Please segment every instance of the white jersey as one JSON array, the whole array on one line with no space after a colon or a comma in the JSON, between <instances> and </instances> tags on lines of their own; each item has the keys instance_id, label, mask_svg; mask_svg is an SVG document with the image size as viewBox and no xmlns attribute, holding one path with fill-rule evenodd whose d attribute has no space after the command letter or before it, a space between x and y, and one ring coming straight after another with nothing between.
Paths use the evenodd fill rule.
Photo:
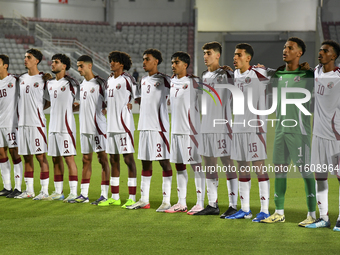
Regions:
<instances>
[{"instance_id":1,"label":"white jersey","mask_svg":"<svg viewBox=\"0 0 340 255\"><path fill-rule=\"evenodd\" d=\"M100 77L96 76L88 82L85 78L80 85L80 98L76 98L81 101L80 102L79 120L80 124L80 134L101 134L106 136L106 120L105 116L102 112L102 108L106 108L105 99L106 81Z\"/></svg>"},{"instance_id":2,"label":"white jersey","mask_svg":"<svg viewBox=\"0 0 340 255\"><path fill-rule=\"evenodd\" d=\"M319 137L331 140L340 140L340 70L338 67L334 70L326 73L323 72L322 65L318 65L315 69L314 73L315 85L314 89L315 97L314 121L313 134Z\"/></svg>"},{"instance_id":3,"label":"white jersey","mask_svg":"<svg viewBox=\"0 0 340 255\"><path fill-rule=\"evenodd\" d=\"M22 74L19 78L20 95L18 102L18 107L19 119L18 126L44 127L46 126L46 121L45 116L43 111L45 100L48 96L47 90L45 88L45 83L42 78L43 74L42 72L38 74L31 76L27 73Z\"/></svg>"},{"instance_id":4,"label":"white jersey","mask_svg":"<svg viewBox=\"0 0 340 255\"><path fill-rule=\"evenodd\" d=\"M74 117L73 112L73 104L76 97L77 93L79 93L79 83L74 79L66 75L59 80L53 79L48 81L47 84L48 96L51 103L50 116L51 116L49 126L49 133L55 133L53 132L62 133L67 133L71 134L76 132L76 126Z\"/></svg>"},{"instance_id":5,"label":"white jersey","mask_svg":"<svg viewBox=\"0 0 340 255\"><path fill-rule=\"evenodd\" d=\"M176 75L175 77L171 79L170 99L171 103L171 134L182 134L193 135L200 134L200 116L198 102L198 94L202 94L202 90L199 89L198 82L199 82L198 78L194 78L187 76L178 79Z\"/></svg>"},{"instance_id":6,"label":"white jersey","mask_svg":"<svg viewBox=\"0 0 340 255\"><path fill-rule=\"evenodd\" d=\"M252 132L257 133L267 133L267 128L266 115L257 115L251 112L248 106L248 100L249 94L248 90L251 86L252 90L252 103L254 108L258 110L266 110L266 88L269 82L269 78L267 76L267 71L263 68L256 68L255 66L251 66L248 70L243 73L241 73L239 69L235 70L234 75L234 84L243 92L244 96L244 115L234 115L233 127L233 133L248 133Z\"/></svg>"},{"instance_id":7,"label":"white jersey","mask_svg":"<svg viewBox=\"0 0 340 255\"><path fill-rule=\"evenodd\" d=\"M156 131L169 132L169 118L167 104L167 99L169 95L170 91L170 77L164 74L157 73L151 76L145 76L141 79L140 86L140 95L137 95L137 97L141 97L140 112L138 127L138 130L149 130Z\"/></svg>"},{"instance_id":8,"label":"white jersey","mask_svg":"<svg viewBox=\"0 0 340 255\"><path fill-rule=\"evenodd\" d=\"M203 72L202 76L203 84L203 88L209 91L214 98L215 102L207 93L202 93L206 100L206 114L202 114L201 133L233 133L229 122L232 120L231 105L231 93L228 89L224 88L215 88L215 84L233 84L233 73L220 68L212 72L207 71ZM224 125L214 125L214 120L218 119L226 120L227 123ZM207 86L212 87L217 93L221 100L222 106L217 96L212 89Z\"/></svg>"},{"instance_id":9,"label":"white jersey","mask_svg":"<svg viewBox=\"0 0 340 255\"><path fill-rule=\"evenodd\" d=\"M18 101L19 89L17 85L17 80L14 76L9 74L8 76L1 80L0 81L0 128L17 128L18 126L18 118L17 105Z\"/></svg>"},{"instance_id":10,"label":"white jersey","mask_svg":"<svg viewBox=\"0 0 340 255\"><path fill-rule=\"evenodd\" d=\"M105 96L107 103L107 132L114 133L126 133L132 132L135 130L133 116L131 111L127 105L131 100L131 98L135 98L136 90L137 86L133 77L126 73L122 73L121 75L116 78L112 75L108 78L106 93Z\"/></svg>"}]
</instances>

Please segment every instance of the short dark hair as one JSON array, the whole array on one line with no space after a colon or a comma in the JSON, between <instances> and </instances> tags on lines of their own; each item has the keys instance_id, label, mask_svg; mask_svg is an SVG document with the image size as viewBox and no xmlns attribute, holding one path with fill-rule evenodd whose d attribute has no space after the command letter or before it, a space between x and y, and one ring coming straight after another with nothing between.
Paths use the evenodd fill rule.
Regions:
<instances>
[{"instance_id":1,"label":"short dark hair","mask_svg":"<svg viewBox=\"0 0 340 255\"><path fill-rule=\"evenodd\" d=\"M240 43L235 46L236 49L240 49L245 50L246 54L249 54L251 56L251 60L252 59L254 55L254 51L251 45L247 43Z\"/></svg>"},{"instance_id":2,"label":"short dark hair","mask_svg":"<svg viewBox=\"0 0 340 255\"><path fill-rule=\"evenodd\" d=\"M302 54L303 56L306 50L306 46L303 40L297 37L291 37L286 41L291 41L297 43L298 47L301 48L302 52Z\"/></svg>"},{"instance_id":3,"label":"short dark hair","mask_svg":"<svg viewBox=\"0 0 340 255\"><path fill-rule=\"evenodd\" d=\"M58 59L58 61L59 59L61 63L66 65L66 70L69 70L71 66L71 62L69 57L67 55L63 54L56 54L52 56L52 60Z\"/></svg>"},{"instance_id":4,"label":"short dark hair","mask_svg":"<svg viewBox=\"0 0 340 255\"><path fill-rule=\"evenodd\" d=\"M220 43L215 41L211 42L210 42L203 45L202 49L205 50L210 50L210 49L214 50L214 51L219 53L222 54L222 47Z\"/></svg>"},{"instance_id":5,"label":"short dark hair","mask_svg":"<svg viewBox=\"0 0 340 255\"><path fill-rule=\"evenodd\" d=\"M143 55L148 54L152 55L154 58L158 60L158 65L160 65L161 64L163 60L161 52L159 50L150 48L150 49L145 50L143 54Z\"/></svg>"},{"instance_id":6,"label":"short dark hair","mask_svg":"<svg viewBox=\"0 0 340 255\"><path fill-rule=\"evenodd\" d=\"M190 55L188 53L181 51L177 51L179 52L175 52L171 57L171 60L175 58L177 58L181 61L187 64L187 68L189 67L190 63Z\"/></svg>"},{"instance_id":7,"label":"short dark hair","mask_svg":"<svg viewBox=\"0 0 340 255\"><path fill-rule=\"evenodd\" d=\"M113 62L117 62L123 65L123 69L129 71L132 65L132 61L130 55L124 52L118 51L113 51L109 53L108 57L110 64L113 60Z\"/></svg>"},{"instance_id":8,"label":"short dark hair","mask_svg":"<svg viewBox=\"0 0 340 255\"><path fill-rule=\"evenodd\" d=\"M25 52L31 54L38 60L39 60L38 64L40 63L43 57L43 55L40 50L33 48L30 49Z\"/></svg>"},{"instance_id":9,"label":"short dark hair","mask_svg":"<svg viewBox=\"0 0 340 255\"><path fill-rule=\"evenodd\" d=\"M83 55L81 56L76 60L79 61L83 61L84 62L93 64L93 61L91 57L87 55Z\"/></svg>"},{"instance_id":10,"label":"short dark hair","mask_svg":"<svg viewBox=\"0 0 340 255\"><path fill-rule=\"evenodd\" d=\"M1 54L0 56L0 60L1 58L3 62L3 65L7 64L8 65L7 69L8 71L9 65L9 57L7 55L3 54Z\"/></svg>"},{"instance_id":11,"label":"short dark hair","mask_svg":"<svg viewBox=\"0 0 340 255\"><path fill-rule=\"evenodd\" d=\"M336 41L332 40L324 40L326 41L322 42L322 45L328 45L332 47L333 48L336 55L337 56L336 59L339 57L340 51L340 46Z\"/></svg>"}]
</instances>

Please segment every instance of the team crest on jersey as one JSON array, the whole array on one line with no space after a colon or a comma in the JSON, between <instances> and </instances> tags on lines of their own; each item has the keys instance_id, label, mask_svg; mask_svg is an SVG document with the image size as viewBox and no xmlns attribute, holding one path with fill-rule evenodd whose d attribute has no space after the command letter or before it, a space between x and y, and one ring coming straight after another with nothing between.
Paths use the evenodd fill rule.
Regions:
<instances>
[{"instance_id":1,"label":"team crest on jersey","mask_svg":"<svg viewBox=\"0 0 340 255\"><path fill-rule=\"evenodd\" d=\"M66 87L64 86L62 86L61 89L62 92L66 90Z\"/></svg>"},{"instance_id":2,"label":"team crest on jersey","mask_svg":"<svg viewBox=\"0 0 340 255\"><path fill-rule=\"evenodd\" d=\"M116 87L117 91L118 90L121 88L121 84L118 84Z\"/></svg>"},{"instance_id":3,"label":"team crest on jersey","mask_svg":"<svg viewBox=\"0 0 340 255\"><path fill-rule=\"evenodd\" d=\"M8 86L8 88L12 88L13 87L13 83L9 83Z\"/></svg>"},{"instance_id":4,"label":"team crest on jersey","mask_svg":"<svg viewBox=\"0 0 340 255\"><path fill-rule=\"evenodd\" d=\"M331 89L333 88L334 84L333 82L329 82L327 85L328 88Z\"/></svg>"},{"instance_id":5,"label":"team crest on jersey","mask_svg":"<svg viewBox=\"0 0 340 255\"><path fill-rule=\"evenodd\" d=\"M157 82L153 85L156 87L158 87L160 84L160 82Z\"/></svg>"},{"instance_id":6,"label":"team crest on jersey","mask_svg":"<svg viewBox=\"0 0 340 255\"><path fill-rule=\"evenodd\" d=\"M245 79L245 83L249 84L251 82L251 78L250 77L246 77Z\"/></svg>"},{"instance_id":7,"label":"team crest on jersey","mask_svg":"<svg viewBox=\"0 0 340 255\"><path fill-rule=\"evenodd\" d=\"M299 82L301 78L299 77L301 76L296 76L294 79L295 82Z\"/></svg>"},{"instance_id":8,"label":"team crest on jersey","mask_svg":"<svg viewBox=\"0 0 340 255\"><path fill-rule=\"evenodd\" d=\"M39 87L39 83L37 82L35 83L34 84L35 89L36 88Z\"/></svg>"},{"instance_id":9,"label":"team crest on jersey","mask_svg":"<svg viewBox=\"0 0 340 255\"><path fill-rule=\"evenodd\" d=\"M187 89L188 88L188 84L184 84L183 87L183 89Z\"/></svg>"},{"instance_id":10,"label":"team crest on jersey","mask_svg":"<svg viewBox=\"0 0 340 255\"><path fill-rule=\"evenodd\" d=\"M93 88L91 88L90 93L94 93L95 89Z\"/></svg>"}]
</instances>

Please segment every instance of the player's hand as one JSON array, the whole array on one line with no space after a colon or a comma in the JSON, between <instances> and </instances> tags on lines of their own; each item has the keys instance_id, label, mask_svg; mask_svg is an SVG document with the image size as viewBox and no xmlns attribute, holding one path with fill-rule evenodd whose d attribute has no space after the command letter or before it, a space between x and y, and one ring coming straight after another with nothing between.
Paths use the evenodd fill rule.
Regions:
<instances>
[{"instance_id":1,"label":"player's hand","mask_svg":"<svg viewBox=\"0 0 340 255\"><path fill-rule=\"evenodd\" d=\"M80 107L80 104L78 102L74 102L73 105L73 112L78 112Z\"/></svg>"},{"instance_id":2,"label":"player's hand","mask_svg":"<svg viewBox=\"0 0 340 255\"><path fill-rule=\"evenodd\" d=\"M225 71L229 71L233 72L233 70L230 66L226 65L219 67Z\"/></svg>"},{"instance_id":3,"label":"player's hand","mask_svg":"<svg viewBox=\"0 0 340 255\"><path fill-rule=\"evenodd\" d=\"M128 103L127 106L130 111L132 108L133 108L131 103Z\"/></svg>"},{"instance_id":4,"label":"player's hand","mask_svg":"<svg viewBox=\"0 0 340 255\"><path fill-rule=\"evenodd\" d=\"M259 63L256 65L254 66L257 68L265 68L265 66Z\"/></svg>"},{"instance_id":5,"label":"player's hand","mask_svg":"<svg viewBox=\"0 0 340 255\"><path fill-rule=\"evenodd\" d=\"M44 81L45 82L53 78L51 74L49 73L44 73L44 76L43 74L42 78Z\"/></svg>"},{"instance_id":6,"label":"player's hand","mask_svg":"<svg viewBox=\"0 0 340 255\"><path fill-rule=\"evenodd\" d=\"M310 64L309 66L308 62L303 62L305 63L300 64L300 70L310 70Z\"/></svg>"},{"instance_id":7,"label":"player's hand","mask_svg":"<svg viewBox=\"0 0 340 255\"><path fill-rule=\"evenodd\" d=\"M107 109L105 108L103 108L102 111L101 111L104 116L107 114Z\"/></svg>"}]
</instances>

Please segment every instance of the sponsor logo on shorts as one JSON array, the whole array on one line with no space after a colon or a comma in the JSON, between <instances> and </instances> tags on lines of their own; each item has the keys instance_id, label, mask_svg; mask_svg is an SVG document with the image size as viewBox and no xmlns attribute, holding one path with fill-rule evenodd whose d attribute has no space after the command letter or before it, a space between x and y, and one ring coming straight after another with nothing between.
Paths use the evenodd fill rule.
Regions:
<instances>
[{"instance_id":1,"label":"sponsor logo on shorts","mask_svg":"<svg viewBox=\"0 0 340 255\"><path fill-rule=\"evenodd\" d=\"M227 154L229 153L225 150L220 154Z\"/></svg>"},{"instance_id":2,"label":"sponsor logo on shorts","mask_svg":"<svg viewBox=\"0 0 340 255\"><path fill-rule=\"evenodd\" d=\"M34 84L35 89L36 88L39 87L39 83L37 82L35 83Z\"/></svg>"},{"instance_id":3,"label":"sponsor logo on shorts","mask_svg":"<svg viewBox=\"0 0 340 255\"><path fill-rule=\"evenodd\" d=\"M314 197L316 196L312 193L311 193L306 196L308 197Z\"/></svg>"},{"instance_id":4,"label":"sponsor logo on shorts","mask_svg":"<svg viewBox=\"0 0 340 255\"><path fill-rule=\"evenodd\" d=\"M201 194L201 191L199 190L197 190L196 193Z\"/></svg>"},{"instance_id":5,"label":"sponsor logo on shorts","mask_svg":"<svg viewBox=\"0 0 340 255\"><path fill-rule=\"evenodd\" d=\"M124 147L123 151L127 151L127 149L128 148Z\"/></svg>"},{"instance_id":6,"label":"sponsor logo on shorts","mask_svg":"<svg viewBox=\"0 0 340 255\"><path fill-rule=\"evenodd\" d=\"M294 79L295 82L299 82L301 78L299 77L301 76L296 76Z\"/></svg>"},{"instance_id":7,"label":"sponsor logo on shorts","mask_svg":"<svg viewBox=\"0 0 340 255\"><path fill-rule=\"evenodd\" d=\"M233 192L229 193L229 195L236 195L234 194L236 193Z\"/></svg>"},{"instance_id":8,"label":"sponsor logo on shorts","mask_svg":"<svg viewBox=\"0 0 340 255\"><path fill-rule=\"evenodd\" d=\"M258 158L259 157L256 152L252 157L253 158Z\"/></svg>"},{"instance_id":9,"label":"sponsor logo on shorts","mask_svg":"<svg viewBox=\"0 0 340 255\"><path fill-rule=\"evenodd\" d=\"M278 197L279 196L275 193L274 192L274 197Z\"/></svg>"},{"instance_id":10,"label":"sponsor logo on shorts","mask_svg":"<svg viewBox=\"0 0 340 255\"><path fill-rule=\"evenodd\" d=\"M163 195L166 195L166 192L163 192Z\"/></svg>"},{"instance_id":11,"label":"sponsor logo on shorts","mask_svg":"<svg viewBox=\"0 0 340 255\"><path fill-rule=\"evenodd\" d=\"M13 83L9 83L8 86L8 88L12 88L13 87Z\"/></svg>"},{"instance_id":12,"label":"sponsor logo on shorts","mask_svg":"<svg viewBox=\"0 0 340 255\"><path fill-rule=\"evenodd\" d=\"M70 153L69 150L67 150L63 152L65 153L63 154Z\"/></svg>"},{"instance_id":13,"label":"sponsor logo on shorts","mask_svg":"<svg viewBox=\"0 0 340 255\"><path fill-rule=\"evenodd\" d=\"M99 144L96 149L102 149L102 148Z\"/></svg>"},{"instance_id":14,"label":"sponsor logo on shorts","mask_svg":"<svg viewBox=\"0 0 340 255\"><path fill-rule=\"evenodd\" d=\"M14 141L12 145L16 145L18 144Z\"/></svg>"},{"instance_id":15,"label":"sponsor logo on shorts","mask_svg":"<svg viewBox=\"0 0 340 255\"><path fill-rule=\"evenodd\" d=\"M188 162L193 161L195 160L191 157L188 159Z\"/></svg>"},{"instance_id":16,"label":"sponsor logo on shorts","mask_svg":"<svg viewBox=\"0 0 340 255\"><path fill-rule=\"evenodd\" d=\"M317 204L320 205L321 205L321 202L319 200Z\"/></svg>"},{"instance_id":17,"label":"sponsor logo on shorts","mask_svg":"<svg viewBox=\"0 0 340 255\"><path fill-rule=\"evenodd\" d=\"M159 153L156 157L156 158L161 157L162 157L161 153Z\"/></svg>"},{"instance_id":18,"label":"sponsor logo on shorts","mask_svg":"<svg viewBox=\"0 0 340 255\"><path fill-rule=\"evenodd\" d=\"M303 162L302 158L299 158L296 163L303 163Z\"/></svg>"},{"instance_id":19,"label":"sponsor logo on shorts","mask_svg":"<svg viewBox=\"0 0 340 255\"><path fill-rule=\"evenodd\" d=\"M265 197L264 198L262 195L261 200L266 200Z\"/></svg>"},{"instance_id":20,"label":"sponsor logo on shorts","mask_svg":"<svg viewBox=\"0 0 340 255\"><path fill-rule=\"evenodd\" d=\"M16 175L15 178L20 178L20 176L18 175Z\"/></svg>"},{"instance_id":21,"label":"sponsor logo on shorts","mask_svg":"<svg viewBox=\"0 0 340 255\"><path fill-rule=\"evenodd\" d=\"M240 199L244 199L243 196L240 196Z\"/></svg>"},{"instance_id":22,"label":"sponsor logo on shorts","mask_svg":"<svg viewBox=\"0 0 340 255\"><path fill-rule=\"evenodd\" d=\"M36 151L37 152L41 152L42 151L39 147Z\"/></svg>"}]
</instances>

